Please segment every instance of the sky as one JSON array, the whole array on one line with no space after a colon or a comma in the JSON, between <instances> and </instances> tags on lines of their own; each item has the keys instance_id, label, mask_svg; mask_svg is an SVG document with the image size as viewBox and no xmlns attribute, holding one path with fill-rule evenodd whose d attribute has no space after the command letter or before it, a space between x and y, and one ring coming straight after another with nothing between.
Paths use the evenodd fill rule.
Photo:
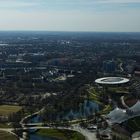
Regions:
<instances>
[{"instance_id":1,"label":"sky","mask_svg":"<svg viewBox=\"0 0 140 140\"><path fill-rule=\"evenodd\" d=\"M89 31L110 32L140 32L140 0L0 0L0 30L24 30L57 31Z\"/></svg>"}]
</instances>

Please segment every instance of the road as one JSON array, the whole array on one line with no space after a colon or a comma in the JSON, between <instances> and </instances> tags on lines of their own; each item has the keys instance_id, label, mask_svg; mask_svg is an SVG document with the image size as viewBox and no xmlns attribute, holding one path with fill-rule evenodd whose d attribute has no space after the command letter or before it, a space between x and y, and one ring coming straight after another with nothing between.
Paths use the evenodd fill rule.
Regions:
<instances>
[{"instance_id":1,"label":"road","mask_svg":"<svg viewBox=\"0 0 140 140\"><path fill-rule=\"evenodd\" d=\"M121 64L119 66L121 71L123 72L124 71L123 67L123 63L119 63Z\"/></svg>"},{"instance_id":2,"label":"road","mask_svg":"<svg viewBox=\"0 0 140 140\"><path fill-rule=\"evenodd\" d=\"M73 130L78 132L82 134L84 137L85 135L86 140L97 140L96 135L96 133L94 132L90 132L89 130L81 128L78 124L77 126L75 126L74 125Z\"/></svg>"},{"instance_id":3,"label":"road","mask_svg":"<svg viewBox=\"0 0 140 140\"><path fill-rule=\"evenodd\" d=\"M123 106L127 109L128 109L130 108L126 105L124 100L124 96L121 96L121 102Z\"/></svg>"}]
</instances>

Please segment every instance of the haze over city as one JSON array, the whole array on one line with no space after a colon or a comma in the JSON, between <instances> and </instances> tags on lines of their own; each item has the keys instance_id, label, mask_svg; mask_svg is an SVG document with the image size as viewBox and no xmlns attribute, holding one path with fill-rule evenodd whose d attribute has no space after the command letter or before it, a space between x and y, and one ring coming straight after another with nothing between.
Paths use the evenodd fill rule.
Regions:
<instances>
[{"instance_id":1,"label":"haze over city","mask_svg":"<svg viewBox=\"0 0 140 140\"><path fill-rule=\"evenodd\" d=\"M71 1L65 0L10 0L0 0L0 30L30 30L63 31L87 31L120 32L140 32L140 0L69 0Z\"/></svg>"},{"instance_id":2,"label":"haze over city","mask_svg":"<svg viewBox=\"0 0 140 140\"><path fill-rule=\"evenodd\" d=\"M136 140L140 139L140 0L0 0L0 140Z\"/></svg>"}]
</instances>

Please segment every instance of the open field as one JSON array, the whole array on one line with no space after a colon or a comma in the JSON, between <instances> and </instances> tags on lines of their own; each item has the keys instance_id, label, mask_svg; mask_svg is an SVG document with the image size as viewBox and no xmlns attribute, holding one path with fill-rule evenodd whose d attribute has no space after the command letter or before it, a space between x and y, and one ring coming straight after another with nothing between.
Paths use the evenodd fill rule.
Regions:
<instances>
[{"instance_id":1,"label":"open field","mask_svg":"<svg viewBox=\"0 0 140 140\"><path fill-rule=\"evenodd\" d=\"M18 106L8 105L0 105L0 115L8 115L14 113L15 113L21 110L22 107Z\"/></svg>"},{"instance_id":2,"label":"open field","mask_svg":"<svg viewBox=\"0 0 140 140\"><path fill-rule=\"evenodd\" d=\"M42 129L38 131L37 134L44 136L46 136L56 138L63 140L85 140L85 137L80 134L80 133L73 131L67 130L63 130L49 129Z\"/></svg>"},{"instance_id":3,"label":"open field","mask_svg":"<svg viewBox=\"0 0 140 140\"><path fill-rule=\"evenodd\" d=\"M8 132L0 131L0 140L17 140L17 138L9 133Z\"/></svg>"}]
</instances>

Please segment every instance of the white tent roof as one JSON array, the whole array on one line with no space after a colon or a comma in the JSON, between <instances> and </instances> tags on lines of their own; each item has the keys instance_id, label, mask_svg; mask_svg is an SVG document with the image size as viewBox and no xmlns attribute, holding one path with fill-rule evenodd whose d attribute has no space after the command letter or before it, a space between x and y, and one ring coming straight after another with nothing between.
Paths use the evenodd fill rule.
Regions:
<instances>
[{"instance_id":1,"label":"white tent roof","mask_svg":"<svg viewBox=\"0 0 140 140\"><path fill-rule=\"evenodd\" d=\"M121 109L117 107L106 116L109 118L109 119L111 123L121 123L129 119L140 115L140 101L137 102L137 103L130 108L128 109L133 112L131 113L133 114L129 115L126 110L122 109Z\"/></svg>"},{"instance_id":2,"label":"white tent roof","mask_svg":"<svg viewBox=\"0 0 140 140\"><path fill-rule=\"evenodd\" d=\"M116 108L108 114L108 118L109 117L111 122L114 123L122 122L120 121L123 120L127 117L129 116L126 114L126 110L121 109L117 107L118 108Z\"/></svg>"},{"instance_id":3,"label":"white tent roof","mask_svg":"<svg viewBox=\"0 0 140 140\"><path fill-rule=\"evenodd\" d=\"M140 101L136 101L138 102L129 109L135 113L135 114L140 113Z\"/></svg>"}]
</instances>

